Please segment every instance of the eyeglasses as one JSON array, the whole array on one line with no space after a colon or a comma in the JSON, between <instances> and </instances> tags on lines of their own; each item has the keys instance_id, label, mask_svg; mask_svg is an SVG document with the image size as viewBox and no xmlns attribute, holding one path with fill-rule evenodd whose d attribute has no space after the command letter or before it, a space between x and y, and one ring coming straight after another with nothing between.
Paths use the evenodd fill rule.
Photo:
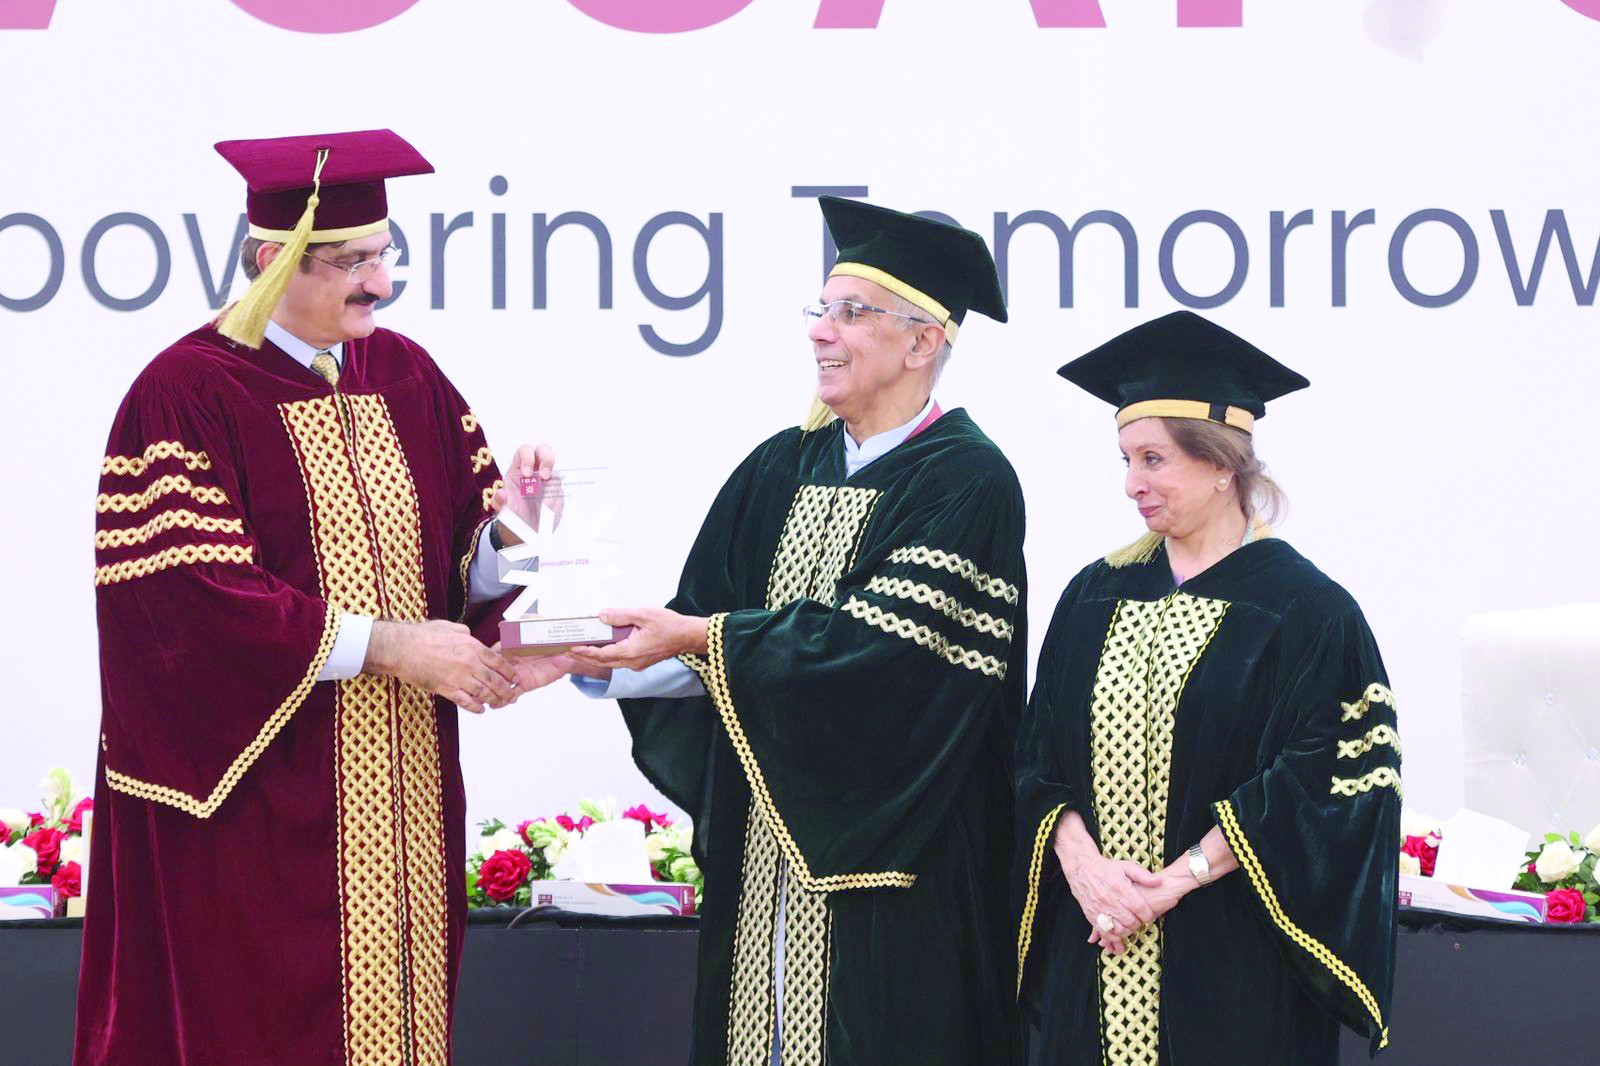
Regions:
<instances>
[{"instance_id":1,"label":"eyeglasses","mask_svg":"<svg viewBox=\"0 0 1600 1066\"><path fill-rule=\"evenodd\" d=\"M825 304L812 304L802 308L803 319L808 328L817 320L826 316L836 323L843 325L853 325L864 311L893 316L927 324L937 324L918 316L877 307L850 300L836 300Z\"/></svg>"},{"instance_id":2,"label":"eyeglasses","mask_svg":"<svg viewBox=\"0 0 1600 1066\"><path fill-rule=\"evenodd\" d=\"M347 271L347 280L352 283L364 282L373 276L381 265L385 269L392 268L402 253L396 246L390 245L376 257L351 263L327 259L307 253L307 257L330 266Z\"/></svg>"}]
</instances>

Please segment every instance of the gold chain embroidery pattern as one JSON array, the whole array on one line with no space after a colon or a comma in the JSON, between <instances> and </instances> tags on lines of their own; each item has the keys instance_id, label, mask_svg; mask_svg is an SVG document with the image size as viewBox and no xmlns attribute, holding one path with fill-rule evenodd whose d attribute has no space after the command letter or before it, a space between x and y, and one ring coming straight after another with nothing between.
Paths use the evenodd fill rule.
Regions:
<instances>
[{"instance_id":1,"label":"gold chain embroidery pattern","mask_svg":"<svg viewBox=\"0 0 1600 1066\"><path fill-rule=\"evenodd\" d=\"M1323 943L1296 925L1283 909L1256 854L1243 830L1231 800L1222 800L1213 806L1220 827L1272 920L1289 939L1309 953L1355 994L1373 1018L1380 1032L1380 1049L1388 1044L1388 1031L1375 997L1356 972Z\"/></svg>"},{"instance_id":2,"label":"gold chain embroidery pattern","mask_svg":"<svg viewBox=\"0 0 1600 1066\"><path fill-rule=\"evenodd\" d=\"M101 471L102 476L110 474L140 476L155 462L169 458L181 458L189 471L211 469L212 464L205 451L191 452L179 441L161 441L153 443L146 448L141 456L136 457L109 455L103 459Z\"/></svg>"},{"instance_id":3,"label":"gold chain embroidery pattern","mask_svg":"<svg viewBox=\"0 0 1600 1066\"><path fill-rule=\"evenodd\" d=\"M1403 796L1401 776L1397 769L1387 766L1382 766L1356 778L1333 777L1329 795L1340 795L1352 798L1359 793L1370 792L1373 788L1384 787L1393 788L1397 795Z\"/></svg>"},{"instance_id":4,"label":"gold chain embroidery pattern","mask_svg":"<svg viewBox=\"0 0 1600 1066\"><path fill-rule=\"evenodd\" d=\"M331 603L326 612L323 631L316 650L301 680L268 718L249 745L234 759L217 784L204 800L174 788L146 782L116 771L107 765L105 773L108 787L149 801L163 803L202 819L209 818L220 806L244 774L293 716L313 687L331 651L339 627L340 613Z\"/></svg>"},{"instance_id":5,"label":"gold chain embroidery pattern","mask_svg":"<svg viewBox=\"0 0 1600 1066\"><path fill-rule=\"evenodd\" d=\"M1102 853L1109 858L1129 860L1150 869L1163 865L1175 710L1191 672L1219 628L1227 603L1175 593L1159 602L1120 602L1109 626L1092 694L1091 733L1094 803ZM1104 1061L1117 1066L1158 1063L1162 924L1159 920L1126 938L1127 953L1100 957L1100 1015Z\"/></svg>"},{"instance_id":6,"label":"gold chain embroidery pattern","mask_svg":"<svg viewBox=\"0 0 1600 1066\"><path fill-rule=\"evenodd\" d=\"M955 644L944 634L866 602L853 595L842 606L842 611L889 634L913 641L952 665L979 671L988 676L1003 680L1008 665L996 657Z\"/></svg>"},{"instance_id":7,"label":"gold chain embroidery pattern","mask_svg":"<svg viewBox=\"0 0 1600 1066\"><path fill-rule=\"evenodd\" d=\"M494 458L490 449L486 446L480 446L471 458L472 473L476 475L482 470L494 463Z\"/></svg>"},{"instance_id":8,"label":"gold chain embroidery pattern","mask_svg":"<svg viewBox=\"0 0 1600 1066\"><path fill-rule=\"evenodd\" d=\"M992 576L978 569L974 563L956 554L921 546L895 549L888 557L888 562L892 564L910 563L940 569L962 577L983 593L1012 605L1018 604L1020 594L1018 588L998 577Z\"/></svg>"},{"instance_id":9,"label":"gold chain embroidery pattern","mask_svg":"<svg viewBox=\"0 0 1600 1066\"><path fill-rule=\"evenodd\" d=\"M782 1018L782 1057L784 1062L796 1066L823 1066L825 1059L825 1030L829 966L831 961L831 914L825 893L808 890L794 878L785 876L783 1013ZM763 1066L770 1061L770 1052L760 1060Z\"/></svg>"},{"instance_id":10,"label":"gold chain embroidery pattern","mask_svg":"<svg viewBox=\"0 0 1600 1066\"><path fill-rule=\"evenodd\" d=\"M1369 752L1375 747L1385 745L1393 747L1397 754L1401 753L1400 739L1396 731L1389 726L1380 724L1371 729L1361 738L1345 741L1338 741L1337 757L1344 759L1356 759Z\"/></svg>"},{"instance_id":11,"label":"gold chain embroidery pattern","mask_svg":"<svg viewBox=\"0 0 1600 1066\"><path fill-rule=\"evenodd\" d=\"M1026 960L1030 949L1034 923L1042 881L1044 857L1053 831L1061 814L1068 804L1062 803L1051 810L1041 821L1036 831L1029 867L1027 892L1019 926L1017 962L1017 990L1020 997Z\"/></svg>"},{"instance_id":12,"label":"gold chain embroidery pattern","mask_svg":"<svg viewBox=\"0 0 1600 1066\"><path fill-rule=\"evenodd\" d=\"M479 546L485 527L494 520L492 516L482 519L474 529L469 539L466 550L458 564L458 573L463 593L461 613L456 620L463 623L469 606L468 600L471 594L470 573L476 558Z\"/></svg>"},{"instance_id":13,"label":"gold chain embroidery pattern","mask_svg":"<svg viewBox=\"0 0 1600 1066\"><path fill-rule=\"evenodd\" d=\"M853 561L862 534L880 495L876 489L806 485L797 489L769 575L767 609L776 609L805 597L830 605L835 601L837 582Z\"/></svg>"},{"instance_id":14,"label":"gold chain embroidery pattern","mask_svg":"<svg viewBox=\"0 0 1600 1066\"><path fill-rule=\"evenodd\" d=\"M775 929L779 894L781 857L778 842L758 803L752 799L748 812L745 838L728 1012L727 1057L728 1066L766 1066L770 1062L775 1022L775 1006L772 986Z\"/></svg>"},{"instance_id":15,"label":"gold chain embroidery pattern","mask_svg":"<svg viewBox=\"0 0 1600 1066\"><path fill-rule=\"evenodd\" d=\"M250 564L253 560L253 550L250 545L205 543L191 543L172 547L154 555L141 557L98 567L95 572L95 586L103 586L144 577L175 566L210 563Z\"/></svg>"},{"instance_id":16,"label":"gold chain embroidery pattern","mask_svg":"<svg viewBox=\"0 0 1600 1066\"><path fill-rule=\"evenodd\" d=\"M1380 683L1374 682L1367 687L1362 697L1354 703L1340 703L1343 710L1341 722L1347 722L1361 719L1374 704L1385 704L1394 709L1396 700L1388 687Z\"/></svg>"},{"instance_id":17,"label":"gold chain embroidery pattern","mask_svg":"<svg viewBox=\"0 0 1600 1066\"><path fill-rule=\"evenodd\" d=\"M151 484L143 491L135 494L103 493L97 496L96 513L141 511L146 509L157 499L174 492L186 494L198 502L217 505L225 505L230 503L226 493L218 487L196 484L184 475L165 475Z\"/></svg>"},{"instance_id":18,"label":"gold chain embroidery pattern","mask_svg":"<svg viewBox=\"0 0 1600 1066\"><path fill-rule=\"evenodd\" d=\"M504 487L504 480L497 478L487 487L482 490L482 506L483 510L488 511L492 508L493 499L496 493Z\"/></svg>"},{"instance_id":19,"label":"gold chain embroidery pattern","mask_svg":"<svg viewBox=\"0 0 1600 1066\"><path fill-rule=\"evenodd\" d=\"M157 535L176 528L193 529L199 531L244 534L242 519L197 514L187 509L163 511L138 527L96 531L95 544L97 549L117 548L146 543Z\"/></svg>"},{"instance_id":20,"label":"gold chain embroidery pattern","mask_svg":"<svg viewBox=\"0 0 1600 1066\"><path fill-rule=\"evenodd\" d=\"M949 618L980 633L989 634L1008 642L1013 639L1014 627L1007 621L965 606L954 596L925 584L903 579L874 576L867 582L866 591L902 599L929 606Z\"/></svg>"},{"instance_id":21,"label":"gold chain embroidery pattern","mask_svg":"<svg viewBox=\"0 0 1600 1066\"><path fill-rule=\"evenodd\" d=\"M478 429L479 423L475 415L469 411L461 416L460 420L463 431L470 434L474 432Z\"/></svg>"}]
</instances>

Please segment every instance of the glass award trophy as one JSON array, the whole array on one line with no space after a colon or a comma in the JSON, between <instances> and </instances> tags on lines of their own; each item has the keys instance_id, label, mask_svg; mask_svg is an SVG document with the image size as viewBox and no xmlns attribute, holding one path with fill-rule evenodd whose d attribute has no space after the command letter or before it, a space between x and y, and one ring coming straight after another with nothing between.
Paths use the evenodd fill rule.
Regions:
<instances>
[{"instance_id":1,"label":"glass award trophy","mask_svg":"<svg viewBox=\"0 0 1600 1066\"><path fill-rule=\"evenodd\" d=\"M560 469L549 479L513 477L508 491L536 505L537 523L532 525L506 506L495 519L522 542L499 551L500 580L524 587L505 612L500 625L501 651L513 655L554 655L579 645L600 646L626 639L633 627L608 625L595 616L598 609L612 601L604 582L619 575L620 541L600 536L620 510L609 494L609 470L603 466Z\"/></svg>"}]
</instances>

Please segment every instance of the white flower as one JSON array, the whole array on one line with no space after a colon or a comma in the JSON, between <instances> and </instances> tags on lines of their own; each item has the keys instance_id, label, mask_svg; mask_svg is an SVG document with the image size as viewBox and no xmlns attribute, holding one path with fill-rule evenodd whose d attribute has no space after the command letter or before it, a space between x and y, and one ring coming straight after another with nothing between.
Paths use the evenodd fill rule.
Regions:
<instances>
[{"instance_id":1,"label":"white flower","mask_svg":"<svg viewBox=\"0 0 1600 1066\"><path fill-rule=\"evenodd\" d=\"M23 876L35 872L37 865L37 854L32 847L18 842L6 847L0 848L0 886L9 887L19 885Z\"/></svg>"},{"instance_id":2,"label":"white flower","mask_svg":"<svg viewBox=\"0 0 1600 1066\"><path fill-rule=\"evenodd\" d=\"M1547 843L1536 860L1535 869L1540 879L1547 883L1555 883L1572 874L1578 867L1580 861L1566 841L1558 840Z\"/></svg>"},{"instance_id":3,"label":"white flower","mask_svg":"<svg viewBox=\"0 0 1600 1066\"><path fill-rule=\"evenodd\" d=\"M674 860L669 867L669 873L675 882L688 883L697 880L700 876L700 871L693 859L685 857Z\"/></svg>"},{"instance_id":4,"label":"white flower","mask_svg":"<svg viewBox=\"0 0 1600 1066\"><path fill-rule=\"evenodd\" d=\"M1409 854L1401 853L1399 857L1399 873L1406 875L1421 876L1420 858Z\"/></svg>"},{"instance_id":5,"label":"white flower","mask_svg":"<svg viewBox=\"0 0 1600 1066\"><path fill-rule=\"evenodd\" d=\"M666 856L668 849L663 839L664 833L652 833L645 838L645 850L648 861L653 864L658 863Z\"/></svg>"},{"instance_id":6,"label":"white flower","mask_svg":"<svg viewBox=\"0 0 1600 1066\"><path fill-rule=\"evenodd\" d=\"M480 838L479 854L486 858L498 851L509 850L516 850L520 847L522 842L515 832L506 828L502 828Z\"/></svg>"},{"instance_id":7,"label":"white flower","mask_svg":"<svg viewBox=\"0 0 1600 1066\"><path fill-rule=\"evenodd\" d=\"M1440 820L1429 815L1416 811L1407 809L1403 810L1400 823L1400 831L1402 842L1406 836L1417 836L1424 837L1439 830L1441 824Z\"/></svg>"},{"instance_id":8,"label":"white flower","mask_svg":"<svg viewBox=\"0 0 1600 1066\"><path fill-rule=\"evenodd\" d=\"M74 802L75 792L71 773L64 768L56 767L50 770L40 784L43 800L50 809L64 813L69 810Z\"/></svg>"},{"instance_id":9,"label":"white flower","mask_svg":"<svg viewBox=\"0 0 1600 1066\"><path fill-rule=\"evenodd\" d=\"M4 824L12 833L22 833L31 825L31 819L27 814L19 809L9 808L0 808L0 824Z\"/></svg>"},{"instance_id":10,"label":"white flower","mask_svg":"<svg viewBox=\"0 0 1600 1066\"><path fill-rule=\"evenodd\" d=\"M603 822L615 820L617 803L616 797L610 796L598 801L587 799L580 800L579 809L581 815L586 815L596 822Z\"/></svg>"},{"instance_id":11,"label":"white flower","mask_svg":"<svg viewBox=\"0 0 1600 1066\"><path fill-rule=\"evenodd\" d=\"M663 842L666 847L678 851L687 852L691 851L692 837L692 830L687 822L678 822L660 831L659 835L663 838Z\"/></svg>"},{"instance_id":12,"label":"white flower","mask_svg":"<svg viewBox=\"0 0 1600 1066\"><path fill-rule=\"evenodd\" d=\"M1583 839L1585 847L1591 852L1600 853L1600 823L1597 823Z\"/></svg>"},{"instance_id":13,"label":"white flower","mask_svg":"<svg viewBox=\"0 0 1600 1066\"><path fill-rule=\"evenodd\" d=\"M59 858L61 863L74 862L81 864L83 857L83 839L79 836L67 836L61 841L59 849Z\"/></svg>"},{"instance_id":14,"label":"white flower","mask_svg":"<svg viewBox=\"0 0 1600 1066\"><path fill-rule=\"evenodd\" d=\"M570 845L573 835L563 830L557 833L554 840L542 850L546 861L552 867L559 863Z\"/></svg>"}]
</instances>

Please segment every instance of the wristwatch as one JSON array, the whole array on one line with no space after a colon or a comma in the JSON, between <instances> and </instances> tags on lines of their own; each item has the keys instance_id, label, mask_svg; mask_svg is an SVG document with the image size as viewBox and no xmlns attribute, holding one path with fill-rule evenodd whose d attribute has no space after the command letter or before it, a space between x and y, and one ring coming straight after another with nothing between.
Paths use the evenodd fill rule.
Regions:
<instances>
[{"instance_id":1,"label":"wristwatch","mask_svg":"<svg viewBox=\"0 0 1600 1066\"><path fill-rule=\"evenodd\" d=\"M1210 865L1199 844L1188 849L1187 856L1189 870L1201 887L1208 885L1213 879L1211 875Z\"/></svg>"},{"instance_id":2,"label":"wristwatch","mask_svg":"<svg viewBox=\"0 0 1600 1066\"><path fill-rule=\"evenodd\" d=\"M491 548L497 552L504 550L506 546L501 535L501 527L500 522L496 521L491 523L489 534L489 540Z\"/></svg>"}]
</instances>

